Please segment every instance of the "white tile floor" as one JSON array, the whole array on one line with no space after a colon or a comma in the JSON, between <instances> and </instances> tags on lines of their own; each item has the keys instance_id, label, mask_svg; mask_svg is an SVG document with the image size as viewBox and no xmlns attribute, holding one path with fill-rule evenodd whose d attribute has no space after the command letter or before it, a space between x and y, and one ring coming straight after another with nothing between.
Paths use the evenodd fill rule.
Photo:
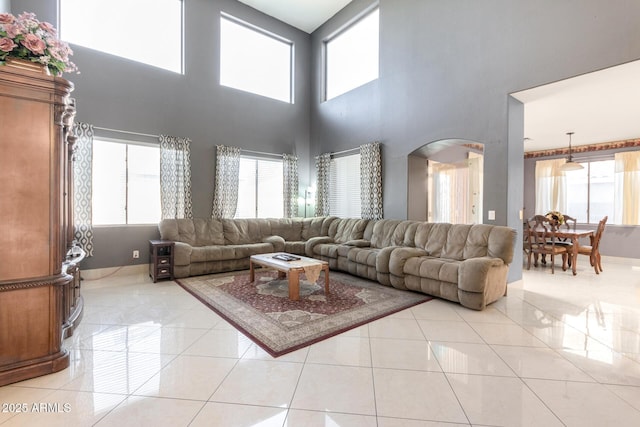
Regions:
<instances>
[{"instance_id":1,"label":"white tile floor","mask_svg":"<svg viewBox=\"0 0 640 427\"><path fill-rule=\"evenodd\" d=\"M410 427L444 425L503 426L640 426L640 260L603 259L604 272L597 277L583 257L577 276L541 267L524 272L524 279L509 286L509 295L480 313L440 300L434 300L274 360L236 330L172 282L151 283L143 274L83 282L86 310L80 327L65 344L71 350L72 366L61 372L0 388L0 404L27 403L28 413L0 412L1 426L231 426L349 426ZM60 411L52 414L53 405L35 413L34 403L58 403Z\"/></svg>"}]
</instances>

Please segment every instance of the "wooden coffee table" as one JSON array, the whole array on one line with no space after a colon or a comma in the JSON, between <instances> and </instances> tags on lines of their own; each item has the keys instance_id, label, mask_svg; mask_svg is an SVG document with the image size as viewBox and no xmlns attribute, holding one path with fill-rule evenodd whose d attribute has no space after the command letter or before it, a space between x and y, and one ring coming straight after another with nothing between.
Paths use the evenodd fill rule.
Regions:
<instances>
[{"instance_id":1,"label":"wooden coffee table","mask_svg":"<svg viewBox=\"0 0 640 427\"><path fill-rule=\"evenodd\" d=\"M276 253L270 253L250 256L250 281L255 282L255 265L278 270L280 279L288 276L289 299L295 301L299 300L299 286L300 274L305 272L305 267L311 267L319 265L324 272L325 284L325 294L329 294L329 267L328 262L302 256L289 254L280 252ZM289 261L280 260L273 257L277 255L289 255L298 258L297 260Z\"/></svg>"}]
</instances>

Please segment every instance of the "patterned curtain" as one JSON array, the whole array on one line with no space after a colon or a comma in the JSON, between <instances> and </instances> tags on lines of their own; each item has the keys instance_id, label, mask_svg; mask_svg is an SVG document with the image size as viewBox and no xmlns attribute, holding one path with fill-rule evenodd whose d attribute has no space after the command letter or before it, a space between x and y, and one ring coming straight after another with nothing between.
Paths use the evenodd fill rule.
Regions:
<instances>
[{"instance_id":1,"label":"patterned curtain","mask_svg":"<svg viewBox=\"0 0 640 427\"><path fill-rule=\"evenodd\" d=\"M76 243L86 252L86 256L93 256L92 204L92 172L93 142L94 132L93 125L80 122L76 122L73 127L72 132L76 139L74 146L73 163L74 231Z\"/></svg>"},{"instance_id":2,"label":"patterned curtain","mask_svg":"<svg viewBox=\"0 0 640 427\"><path fill-rule=\"evenodd\" d=\"M212 214L212 218L233 218L236 212L238 197L239 178L240 148L218 145L216 153L216 166Z\"/></svg>"},{"instance_id":3,"label":"patterned curtain","mask_svg":"<svg viewBox=\"0 0 640 427\"><path fill-rule=\"evenodd\" d=\"M298 217L298 188L299 184L298 173L298 159L296 155L283 154L283 184L284 218Z\"/></svg>"},{"instance_id":4,"label":"patterned curtain","mask_svg":"<svg viewBox=\"0 0 640 427\"><path fill-rule=\"evenodd\" d=\"M316 216L328 216L330 212L329 194L330 190L330 173L331 153L326 153L318 156L317 155L315 164L316 168L316 184L317 188L316 195Z\"/></svg>"},{"instance_id":5,"label":"patterned curtain","mask_svg":"<svg viewBox=\"0 0 640 427\"><path fill-rule=\"evenodd\" d=\"M190 155L190 140L186 138L181 138L164 135L160 135L160 179L161 205L162 219L169 218L192 218L191 170Z\"/></svg>"},{"instance_id":6,"label":"patterned curtain","mask_svg":"<svg viewBox=\"0 0 640 427\"><path fill-rule=\"evenodd\" d=\"M360 170L361 176L360 180L361 190L361 215L363 219L383 219L382 171L381 147L379 142L373 142L360 146Z\"/></svg>"}]
</instances>

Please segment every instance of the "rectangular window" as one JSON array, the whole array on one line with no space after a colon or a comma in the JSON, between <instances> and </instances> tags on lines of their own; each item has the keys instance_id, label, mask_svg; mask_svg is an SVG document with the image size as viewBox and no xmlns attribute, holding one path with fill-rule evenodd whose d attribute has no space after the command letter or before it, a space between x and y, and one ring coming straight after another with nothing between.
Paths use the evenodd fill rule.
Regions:
<instances>
[{"instance_id":1,"label":"rectangular window","mask_svg":"<svg viewBox=\"0 0 640 427\"><path fill-rule=\"evenodd\" d=\"M585 169L565 172L567 183L567 214L575 216L578 222L596 224L605 216L609 215L609 223L612 223L614 208L614 196L615 192L614 179L614 160L593 161L581 162Z\"/></svg>"},{"instance_id":2,"label":"rectangular window","mask_svg":"<svg viewBox=\"0 0 640 427\"><path fill-rule=\"evenodd\" d=\"M155 146L138 145L134 143L115 142L96 138L93 143L92 202L93 215L92 220L94 225L151 224L160 222L160 181L159 176L160 162L159 158L160 152L159 147Z\"/></svg>"},{"instance_id":3,"label":"rectangular window","mask_svg":"<svg viewBox=\"0 0 640 427\"><path fill-rule=\"evenodd\" d=\"M356 154L347 156L332 158L330 165L330 191L329 193L330 215L346 218L357 218L361 217L361 207L360 166L360 154Z\"/></svg>"},{"instance_id":4,"label":"rectangular window","mask_svg":"<svg viewBox=\"0 0 640 427\"><path fill-rule=\"evenodd\" d=\"M326 100L331 99L378 78L379 74L379 9L377 8L342 31L325 41L325 50L326 72L325 78Z\"/></svg>"},{"instance_id":5,"label":"rectangular window","mask_svg":"<svg viewBox=\"0 0 640 427\"><path fill-rule=\"evenodd\" d=\"M178 73L182 73L183 0L60 0L60 21L61 37L65 41ZM159 31L150 31L157 26Z\"/></svg>"},{"instance_id":6,"label":"rectangular window","mask_svg":"<svg viewBox=\"0 0 640 427\"><path fill-rule=\"evenodd\" d=\"M284 213L283 194L283 164L281 160L261 159L243 156L240 160L239 176L238 201L235 218L282 218Z\"/></svg>"},{"instance_id":7,"label":"rectangular window","mask_svg":"<svg viewBox=\"0 0 640 427\"><path fill-rule=\"evenodd\" d=\"M292 103L292 78L293 70L292 66L293 48L292 42L254 26L241 21L228 15L221 15L220 22L220 84L225 86L282 101Z\"/></svg>"}]
</instances>

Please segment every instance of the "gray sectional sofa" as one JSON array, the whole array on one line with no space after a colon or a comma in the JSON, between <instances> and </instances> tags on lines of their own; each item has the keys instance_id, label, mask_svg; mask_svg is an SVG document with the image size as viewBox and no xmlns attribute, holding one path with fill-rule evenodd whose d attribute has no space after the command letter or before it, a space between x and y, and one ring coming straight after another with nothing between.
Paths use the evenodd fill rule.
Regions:
<instances>
[{"instance_id":1,"label":"gray sectional sofa","mask_svg":"<svg viewBox=\"0 0 640 427\"><path fill-rule=\"evenodd\" d=\"M270 219L166 219L161 221L159 228L162 239L175 241L174 274L176 278L235 270L248 269L250 255L263 253L284 252L308 256L327 261L331 269L345 272L400 289L416 291L453 301L472 309L481 310L505 294L508 269L513 257L516 235L516 230L504 226L437 223L387 219L375 220L329 217L312 218Z\"/></svg>"}]
</instances>

